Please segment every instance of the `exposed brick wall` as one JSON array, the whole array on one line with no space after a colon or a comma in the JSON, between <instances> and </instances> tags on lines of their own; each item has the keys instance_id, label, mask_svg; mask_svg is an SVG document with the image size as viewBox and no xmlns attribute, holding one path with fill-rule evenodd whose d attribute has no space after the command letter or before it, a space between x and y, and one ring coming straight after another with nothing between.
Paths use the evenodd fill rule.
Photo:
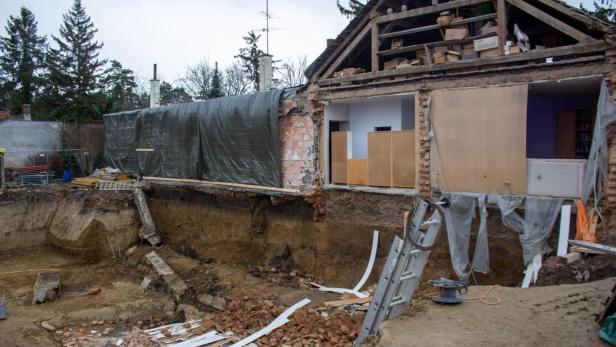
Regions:
<instances>
[{"instance_id":1,"label":"exposed brick wall","mask_svg":"<svg viewBox=\"0 0 616 347\"><path fill-rule=\"evenodd\" d=\"M281 150L283 177L283 183L285 187L296 187L309 186L314 183L315 157L314 144L314 134L315 136L314 124L310 115L287 115L279 117L279 126L281 137Z\"/></svg>"},{"instance_id":2,"label":"exposed brick wall","mask_svg":"<svg viewBox=\"0 0 616 347\"><path fill-rule=\"evenodd\" d=\"M417 164L419 167L419 185L417 188L421 198L429 198L431 195L430 170L430 142L428 138L430 126L430 120L428 119L429 105L428 103L429 95L427 91L422 91L416 95L417 100L416 105L419 128L416 132L417 136L419 136L419 160Z\"/></svg>"},{"instance_id":3,"label":"exposed brick wall","mask_svg":"<svg viewBox=\"0 0 616 347\"><path fill-rule=\"evenodd\" d=\"M608 154L608 180L605 193L605 211L608 218L608 229L606 234L602 241L611 240L616 241L616 124L613 124L608 130L609 151ZM606 53L606 68L605 79L612 98L616 100L616 28L612 27L606 39L608 46Z\"/></svg>"}]
</instances>

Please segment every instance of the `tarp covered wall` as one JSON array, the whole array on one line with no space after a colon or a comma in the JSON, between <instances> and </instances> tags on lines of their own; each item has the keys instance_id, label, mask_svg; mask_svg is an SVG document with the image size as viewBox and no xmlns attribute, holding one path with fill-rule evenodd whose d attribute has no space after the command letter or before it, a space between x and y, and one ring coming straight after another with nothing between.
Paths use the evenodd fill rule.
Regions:
<instances>
[{"instance_id":1,"label":"tarp covered wall","mask_svg":"<svg viewBox=\"0 0 616 347\"><path fill-rule=\"evenodd\" d=\"M281 172L280 138L278 126L278 109L281 90L222 98L105 115L106 153L111 165L128 172L135 172L146 176L195 179L280 187L282 183ZM153 151L137 152L138 148Z\"/></svg>"}]
</instances>

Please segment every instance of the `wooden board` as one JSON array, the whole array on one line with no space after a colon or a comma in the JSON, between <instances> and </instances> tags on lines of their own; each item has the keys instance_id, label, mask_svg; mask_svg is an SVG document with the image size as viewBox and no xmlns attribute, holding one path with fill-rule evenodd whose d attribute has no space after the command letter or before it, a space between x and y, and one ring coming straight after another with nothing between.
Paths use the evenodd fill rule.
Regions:
<instances>
[{"instance_id":1,"label":"wooden board","mask_svg":"<svg viewBox=\"0 0 616 347\"><path fill-rule=\"evenodd\" d=\"M575 129L576 125L576 114L575 110L562 110L557 113L556 126L556 157L560 159L576 159L576 148L575 137L576 133Z\"/></svg>"},{"instance_id":2,"label":"wooden board","mask_svg":"<svg viewBox=\"0 0 616 347\"><path fill-rule=\"evenodd\" d=\"M411 188L415 186L415 131L397 131L392 133L392 185L395 187Z\"/></svg>"},{"instance_id":3,"label":"wooden board","mask_svg":"<svg viewBox=\"0 0 616 347\"><path fill-rule=\"evenodd\" d=\"M392 150L392 137L391 132L368 132L368 184L372 186L391 187L392 185L392 160L391 156Z\"/></svg>"},{"instance_id":4,"label":"wooden board","mask_svg":"<svg viewBox=\"0 0 616 347\"><path fill-rule=\"evenodd\" d=\"M348 159L347 164L347 185L368 185L368 159Z\"/></svg>"},{"instance_id":5,"label":"wooden board","mask_svg":"<svg viewBox=\"0 0 616 347\"><path fill-rule=\"evenodd\" d=\"M526 132L528 85L523 85L510 86L451 90L437 90L432 93L432 108L433 126L436 138L435 149L433 153L436 186L444 191L513 194L526 194L527 189L526 164Z\"/></svg>"},{"instance_id":6,"label":"wooden board","mask_svg":"<svg viewBox=\"0 0 616 347\"><path fill-rule=\"evenodd\" d=\"M332 174L332 182L339 184L347 184L347 141L348 137L347 132L333 132L331 136Z\"/></svg>"}]
</instances>

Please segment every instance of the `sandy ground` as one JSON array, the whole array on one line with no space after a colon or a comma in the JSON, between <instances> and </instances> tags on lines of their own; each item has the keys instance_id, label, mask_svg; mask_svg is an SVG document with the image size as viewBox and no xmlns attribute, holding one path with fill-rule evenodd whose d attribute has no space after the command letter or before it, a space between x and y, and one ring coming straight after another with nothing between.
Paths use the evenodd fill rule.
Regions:
<instances>
[{"instance_id":1,"label":"sandy ground","mask_svg":"<svg viewBox=\"0 0 616 347\"><path fill-rule=\"evenodd\" d=\"M527 289L498 287L490 295L501 297L502 301L500 305L485 305L475 301L468 301L456 306L444 306L435 304L428 300L419 301L407 314L382 324L382 335L378 347L401 346L454 346L458 347L471 346L608 346L598 338L599 327L594 321L594 315L600 311L603 303L616 281L616 277L590 283L543 287L534 287ZM470 288L468 297L481 296L489 287L479 286Z\"/></svg>"}]
</instances>

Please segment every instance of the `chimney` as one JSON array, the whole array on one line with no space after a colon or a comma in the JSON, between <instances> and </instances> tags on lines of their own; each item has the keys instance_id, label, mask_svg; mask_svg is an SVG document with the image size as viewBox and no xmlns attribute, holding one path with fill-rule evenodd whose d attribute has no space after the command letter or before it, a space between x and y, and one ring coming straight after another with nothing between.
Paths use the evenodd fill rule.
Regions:
<instances>
[{"instance_id":1,"label":"chimney","mask_svg":"<svg viewBox=\"0 0 616 347\"><path fill-rule=\"evenodd\" d=\"M29 104L23 104L22 107L22 119L25 121L31 121L31 105Z\"/></svg>"},{"instance_id":2,"label":"chimney","mask_svg":"<svg viewBox=\"0 0 616 347\"><path fill-rule=\"evenodd\" d=\"M157 64L153 64L153 79L149 81L151 85L150 92L150 108L155 108L160 106L160 82L157 78Z\"/></svg>"},{"instance_id":3,"label":"chimney","mask_svg":"<svg viewBox=\"0 0 616 347\"><path fill-rule=\"evenodd\" d=\"M259 91L266 91L272 89L273 85L273 76L272 55L267 54L263 54L259 59Z\"/></svg>"}]
</instances>

